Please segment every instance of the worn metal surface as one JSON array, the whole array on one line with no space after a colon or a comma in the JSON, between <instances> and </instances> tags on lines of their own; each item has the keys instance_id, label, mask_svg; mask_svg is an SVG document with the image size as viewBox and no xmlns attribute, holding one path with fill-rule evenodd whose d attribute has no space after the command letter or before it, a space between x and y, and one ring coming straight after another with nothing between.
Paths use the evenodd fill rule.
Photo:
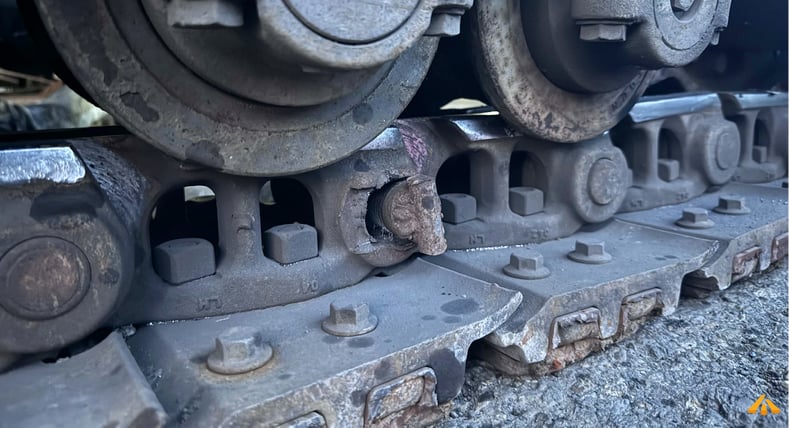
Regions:
<instances>
[{"instance_id":1,"label":"worn metal surface","mask_svg":"<svg viewBox=\"0 0 789 428\"><path fill-rule=\"evenodd\" d=\"M58 157L50 165L54 171L70 171L67 176L43 175L34 179L14 180L0 185L0 199L7 202L0 220L0 326L0 353L33 353L59 349L90 334L107 319L127 293L134 268L134 242L120 212L124 209L99 186L100 177L87 174L88 166L78 159L69 148L60 151L32 150L26 153L43 162L53 153L65 154L66 158ZM65 170L60 170L58 159L67 159L70 166ZM63 147L65 142L59 141L55 145Z\"/></svg>"},{"instance_id":2,"label":"worn metal surface","mask_svg":"<svg viewBox=\"0 0 789 428\"><path fill-rule=\"evenodd\" d=\"M243 425L253 423L273 426L315 412L321 415L328 426L363 426L366 417L368 424L409 408L418 416L420 411L435 412L434 404L446 402L457 394L462 383L466 354L471 342L485 336L511 315L520 302L520 294L464 276L418 259L395 275L384 278L371 278L355 286L301 303L204 320L146 325L128 340L132 351L172 421L176 424L198 426ZM235 325L255 325L273 349L273 359L263 367L243 375L221 376L207 370L206 357L214 346L214 336ZM379 319L376 329L362 336L343 338L327 334L321 327L322 319L328 315L330 301L344 299L368 302L370 311ZM422 378L410 388L401 377ZM430 383L435 382L434 398Z\"/></svg>"},{"instance_id":3,"label":"worn metal surface","mask_svg":"<svg viewBox=\"0 0 789 428\"><path fill-rule=\"evenodd\" d=\"M571 0L571 15L577 24L582 26L604 22L610 25L618 24L625 27L626 36L621 38L616 46L617 59L621 62L649 69L684 66L699 57L709 44L718 44L718 34L725 29L728 23L731 0L698 0L683 2L664 0L660 1L648 0L633 1L611 0Z\"/></svg>"},{"instance_id":4,"label":"worn metal surface","mask_svg":"<svg viewBox=\"0 0 789 428\"><path fill-rule=\"evenodd\" d=\"M612 131L612 140L624 153L633 172L633 186L629 189L622 211L641 210L663 205L682 202L702 194L710 187L728 182L736 172L739 164L740 136L734 123L725 120L721 111L721 102L715 94L647 97L634 106L625 120Z\"/></svg>"},{"instance_id":5,"label":"worn metal surface","mask_svg":"<svg viewBox=\"0 0 789 428\"><path fill-rule=\"evenodd\" d=\"M762 93L724 93L720 94L726 117L736 123L740 133L740 138L742 142L739 167L733 180L750 183L767 182L786 175L787 153L787 97L785 93L764 92Z\"/></svg>"},{"instance_id":6,"label":"worn metal surface","mask_svg":"<svg viewBox=\"0 0 789 428\"><path fill-rule=\"evenodd\" d=\"M562 142L574 142L589 139L612 127L623 117L649 84L651 77L648 72L639 72L614 90L598 94L580 93L563 89L547 78L532 55L532 44L537 41L526 38L527 27L519 17L530 15L529 3L518 0L491 0L477 2L469 15L471 27L471 50L477 53L473 60L480 78L481 85L490 101L509 122L523 131L540 138ZM545 4L557 3L545 0Z\"/></svg>"},{"instance_id":7,"label":"worn metal surface","mask_svg":"<svg viewBox=\"0 0 789 428\"><path fill-rule=\"evenodd\" d=\"M19 185L31 183L37 181L47 181L52 183L69 184L75 184L84 178L86 174L85 168L70 147L47 147L45 148L28 148L4 150L0 151L0 184L5 185Z\"/></svg>"},{"instance_id":8,"label":"worn metal surface","mask_svg":"<svg viewBox=\"0 0 789 428\"><path fill-rule=\"evenodd\" d=\"M120 333L112 333L95 346L80 354L50 363L37 363L23 367L0 376L0 406L3 415L0 426L8 427L80 426L159 427L164 425L166 414L131 355Z\"/></svg>"},{"instance_id":9,"label":"worn metal surface","mask_svg":"<svg viewBox=\"0 0 789 428\"><path fill-rule=\"evenodd\" d=\"M705 262L714 256L719 246L715 241L686 237L614 220L603 227L577 233L572 237L529 246L529 250L539 252L544 259L544 265L551 270L551 275L543 279L525 280L511 277L502 270L517 247L469 251L450 251L430 261L482 280L493 282L524 294L523 303L511 318L486 339L492 346L487 358L498 368L509 373L536 373L558 369L598 348L603 340L615 338L628 330L628 324L639 317L631 315L659 310L663 313L671 313L677 305L683 276L703 266ZM605 241L607 253L612 257L609 263L595 265L573 261L568 256L574 249L576 241ZM656 290L653 303L647 310L635 311L630 307L633 297L649 290ZM595 308L595 315L584 315L589 308ZM587 325L575 332L573 324ZM565 316L578 313L569 318Z\"/></svg>"},{"instance_id":10,"label":"worn metal surface","mask_svg":"<svg viewBox=\"0 0 789 428\"><path fill-rule=\"evenodd\" d=\"M719 242L718 254L706 264L686 278L685 282L692 287L715 290L728 288L734 281L766 269L774 260L770 255L774 240L787 232L787 189L775 187L730 183L716 192L706 194L686 203L653 209L648 211L618 214L618 219L706 239L713 239ZM721 196L729 197L733 195L743 199L752 210L750 214L724 214L709 210L706 215L711 223L704 229L691 229L675 224L685 210L695 209L711 210L717 206Z\"/></svg>"},{"instance_id":11,"label":"worn metal surface","mask_svg":"<svg viewBox=\"0 0 789 428\"><path fill-rule=\"evenodd\" d=\"M248 175L282 175L311 170L344 157L373 139L401 112L421 82L438 43L435 37L420 37L412 47L365 79L359 79L358 87L347 95L317 106L290 108L258 103L226 92L198 76L176 58L150 25L149 18L140 2L109 2L87 0L64 7L62 2L43 0L35 2L54 43L87 92L122 124L145 140L179 159L225 171ZM256 70L254 56L238 55L239 60L248 59L251 63L244 67L230 67L231 71ZM300 86L280 81L267 82L266 87L279 89ZM316 73L300 80L315 80ZM83 31L86 25L93 29L89 32ZM231 54L220 50L218 54Z\"/></svg>"}]
</instances>

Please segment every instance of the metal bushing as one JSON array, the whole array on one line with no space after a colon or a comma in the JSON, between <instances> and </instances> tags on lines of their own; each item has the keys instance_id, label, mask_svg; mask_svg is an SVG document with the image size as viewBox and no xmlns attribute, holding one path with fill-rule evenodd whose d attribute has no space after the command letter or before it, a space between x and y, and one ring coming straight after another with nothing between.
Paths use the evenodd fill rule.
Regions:
<instances>
[{"instance_id":1,"label":"metal bushing","mask_svg":"<svg viewBox=\"0 0 789 428\"><path fill-rule=\"evenodd\" d=\"M82 251L72 243L63 239L52 237L36 237L22 242L14 246L0 258L0 305L7 311L20 318L30 320L50 319L69 311L81 302L87 292L91 275L90 264Z\"/></svg>"},{"instance_id":2,"label":"metal bushing","mask_svg":"<svg viewBox=\"0 0 789 428\"><path fill-rule=\"evenodd\" d=\"M739 164L741 147L740 139L736 125L732 122L724 120L721 116L718 120L706 121L695 128L689 138L703 140L698 144L693 145L698 154L694 157L699 159L702 164L704 173L709 182L714 185L720 185L730 181L736 171Z\"/></svg>"},{"instance_id":3,"label":"metal bushing","mask_svg":"<svg viewBox=\"0 0 789 428\"><path fill-rule=\"evenodd\" d=\"M620 150L609 145L607 137L600 137L596 141L606 144L601 147L586 150L582 149L584 143L579 145L578 153L573 157L572 175L569 182L573 206L584 221L594 223L606 220L616 213L626 197L627 191L631 184L632 178L625 158Z\"/></svg>"},{"instance_id":4,"label":"metal bushing","mask_svg":"<svg viewBox=\"0 0 789 428\"><path fill-rule=\"evenodd\" d=\"M0 353L27 354L56 350L90 335L105 322L129 288L134 265L133 239L126 224L120 219L108 193L104 193L84 167L81 159L71 149L63 150L30 150L17 154L24 165L32 167L18 170L13 180L0 182L0 201L14 201L6 204L0 220L0 323ZM111 156L105 154L102 160L107 169L99 173L124 175L123 169L112 163ZM130 201L135 199L127 188L119 188ZM71 161L76 161L80 168L74 169Z\"/></svg>"}]
</instances>

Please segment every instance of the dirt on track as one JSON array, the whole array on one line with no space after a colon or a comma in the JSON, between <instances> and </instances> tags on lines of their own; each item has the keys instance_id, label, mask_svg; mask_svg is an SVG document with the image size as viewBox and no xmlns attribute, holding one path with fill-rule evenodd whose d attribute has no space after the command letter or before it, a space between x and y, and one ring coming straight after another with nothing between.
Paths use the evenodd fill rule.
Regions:
<instances>
[{"instance_id":1,"label":"dirt on track","mask_svg":"<svg viewBox=\"0 0 789 428\"><path fill-rule=\"evenodd\" d=\"M566 427L637 426L787 426L787 391L789 355L787 351L787 262L783 261L766 272L739 282L726 291L714 293L703 299L683 298L674 314L650 320L634 335L559 372L538 379L510 377L496 373L475 360L469 360L463 393L456 399L448 416L437 427L495 427L546 426ZM777 415L749 415L746 410L762 393L772 400L782 412Z\"/></svg>"}]
</instances>

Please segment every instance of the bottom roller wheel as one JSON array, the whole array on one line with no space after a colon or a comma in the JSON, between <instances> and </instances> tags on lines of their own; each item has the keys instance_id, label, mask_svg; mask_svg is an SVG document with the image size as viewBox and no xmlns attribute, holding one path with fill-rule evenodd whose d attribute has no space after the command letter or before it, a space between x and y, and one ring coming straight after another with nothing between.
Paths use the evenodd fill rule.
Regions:
<instances>
[{"instance_id":1,"label":"bottom roller wheel","mask_svg":"<svg viewBox=\"0 0 789 428\"><path fill-rule=\"evenodd\" d=\"M656 70L686 65L699 57L709 44L715 43L728 18L729 1L697 0L690 5L669 4L668 0L635 0L629 2L550 0L490 0L477 3L471 17L471 51L476 53L475 66L482 88L491 102L509 122L533 136L558 142L577 142L598 135L614 126L626 113L652 82Z\"/></svg>"},{"instance_id":2,"label":"bottom roller wheel","mask_svg":"<svg viewBox=\"0 0 789 428\"><path fill-rule=\"evenodd\" d=\"M243 3L246 9L237 9L241 3L213 0L204 2L151 0L139 1L76 0L67 4L56 0L35 1L43 25L62 58L90 96L131 131L172 156L185 161L241 175L268 176L291 174L312 170L341 159L373 139L397 117L419 87L438 45L438 36L452 35L451 27L435 29L432 21L434 2L408 2L412 10L399 5L377 9L362 5L356 10L347 5L333 9L318 2L298 14L276 1ZM335 11L355 12L360 22L380 12L390 29L380 30L364 25L343 25L348 21ZM467 2L459 0L458 22Z\"/></svg>"}]
</instances>

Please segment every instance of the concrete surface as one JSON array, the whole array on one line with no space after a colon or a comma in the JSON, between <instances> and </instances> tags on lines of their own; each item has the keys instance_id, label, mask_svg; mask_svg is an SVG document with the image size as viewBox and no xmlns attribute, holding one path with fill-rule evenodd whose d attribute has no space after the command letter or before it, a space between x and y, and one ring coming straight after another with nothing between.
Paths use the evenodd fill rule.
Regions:
<instances>
[{"instance_id":1,"label":"concrete surface","mask_svg":"<svg viewBox=\"0 0 789 428\"><path fill-rule=\"evenodd\" d=\"M726 291L712 294L705 299L683 298L675 314L653 319L632 336L559 372L539 379L506 377L486 368L478 361L469 361L465 386L447 418L438 427L565 426L601 427L606 426L787 426L787 290L787 265L785 260L767 272L739 282ZM761 394L765 394L782 410L779 415L750 415L745 411Z\"/></svg>"}]
</instances>

